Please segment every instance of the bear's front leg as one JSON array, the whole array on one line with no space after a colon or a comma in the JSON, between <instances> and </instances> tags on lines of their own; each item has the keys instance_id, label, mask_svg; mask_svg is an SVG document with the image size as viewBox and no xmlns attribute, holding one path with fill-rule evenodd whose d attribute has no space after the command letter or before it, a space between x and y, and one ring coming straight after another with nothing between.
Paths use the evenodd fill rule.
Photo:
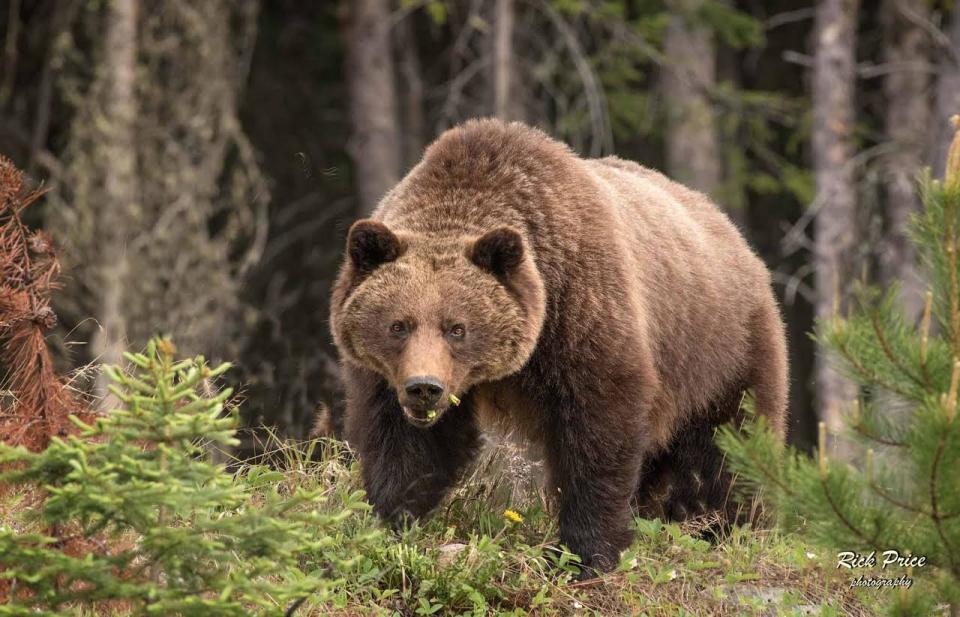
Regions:
<instances>
[{"instance_id":1,"label":"bear's front leg","mask_svg":"<svg viewBox=\"0 0 960 617\"><path fill-rule=\"evenodd\" d=\"M592 576L597 571L607 571L617 566L620 552L628 546L632 538L630 527L632 519L631 501L637 485L643 452L638 414L620 402L595 399L594 404L584 404L580 398L572 395L556 395L549 413L546 451L550 477L550 487L559 503L560 541L580 557L584 568L581 577Z\"/></svg>"},{"instance_id":2,"label":"bear's front leg","mask_svg":"<svg viewBox=\"0 0 960 617\"><path fill-rule=\"evenodd\" d=\"M347 440L358 453L362 475L369 500L378 515L396 527L402 524L407 517L421 518L436 506L476 453L479 437L469 398L465 397L459 406L447 410L437 423L428 428L416 428L405 419L396 394L380 375L362 368L346 367L347 398L346 425Z\"/></svg>"}]
</instances>

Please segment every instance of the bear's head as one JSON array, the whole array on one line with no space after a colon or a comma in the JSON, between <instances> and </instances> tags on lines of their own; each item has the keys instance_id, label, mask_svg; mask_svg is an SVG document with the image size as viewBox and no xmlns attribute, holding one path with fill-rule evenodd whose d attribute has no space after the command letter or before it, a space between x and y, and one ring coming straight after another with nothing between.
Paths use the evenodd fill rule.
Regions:
<instances>
[{"instance_id":1,"label":"bear's head","mask_svg":"<svg viewBox=\"0 0 960 617\"><path fill-rule=\"evenodd\" d=\"M380 373L395 391L407 421L421 428L431 426L475 385L500 379L520 370L534 351L545 316L545 290L528 244L518 230L503 225L478 236L452 237L396 231L375 220L356 221L348 235L346 257L331 313L333 336L345 360Z\"/></svg>"}]
</instances>

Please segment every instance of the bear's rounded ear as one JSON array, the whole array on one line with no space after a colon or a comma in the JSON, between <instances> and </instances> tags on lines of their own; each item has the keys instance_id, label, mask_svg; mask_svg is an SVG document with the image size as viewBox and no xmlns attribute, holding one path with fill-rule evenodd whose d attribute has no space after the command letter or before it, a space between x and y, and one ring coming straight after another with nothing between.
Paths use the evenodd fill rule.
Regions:
<instances>
[{"instance_id":1,"label":"bear's rounded ear","mask_svg":"<svg viewBox=\"0 0 960 617\"><path fill-rule=\"evenodd\" d=\"M370 219L363 219L354 223L349 230L347 242L347 252L353 265L362 272L371 272L381 265L395 260L400 256L401 248L400 240L387 226L380 222Z\"/></svg>"},{"instance_id":2,"label":"bear's rounded ear","mask_svg":"<svg viewBox=\"0 0 960 617\"><path fill-rule=\"evenodd\" d=\"M485 233L468 250L468 257L475 265L499 277L512 273L522 262L524 254L523 238L517 230L506 226L501 226Z\"/></svg>"}]
</instances>

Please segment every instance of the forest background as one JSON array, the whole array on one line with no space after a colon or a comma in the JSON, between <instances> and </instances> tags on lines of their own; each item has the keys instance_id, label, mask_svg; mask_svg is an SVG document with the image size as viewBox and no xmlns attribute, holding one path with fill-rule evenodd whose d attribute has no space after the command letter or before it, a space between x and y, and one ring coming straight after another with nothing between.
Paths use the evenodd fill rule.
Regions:
<instances>
[{"instance_id":1,"label":"forest background","mask_svg":"<svg viewBox=\"0 0 960 617\"><path fill-rule=\"evenodd\" d=\"M55 239L65 276L54 307L60 321L50 333L61 371L72 372L74 388L97 397L105 388L94 371L75 371L93 362L117 363L122 350L142 348L153 333L171 334L184 352L234 361L247 425L271 425L288 437L307 436L320 409L340 406L340 382L327 320L328 297L349 223L373 209L379 197L410 168L437 134L469 117L494 116L536 124L586 156L618 155L649 165L716 198L770 266L789 329L791 356L790 441L804 449L816 444L818 420L836 430L855 389L822 359L809 335L815 318L844 310L856 281L900 286L900 303L918 321L926 291L904 225L919 208L915 179L927 165L941 178L954 114L960 113L960 14L949 0L776 0L375 0L300 2L292 0L6 0L0 10L0 151L26 171L29 184L50 192L24 216Z\"/></svg>"}]
</instances>

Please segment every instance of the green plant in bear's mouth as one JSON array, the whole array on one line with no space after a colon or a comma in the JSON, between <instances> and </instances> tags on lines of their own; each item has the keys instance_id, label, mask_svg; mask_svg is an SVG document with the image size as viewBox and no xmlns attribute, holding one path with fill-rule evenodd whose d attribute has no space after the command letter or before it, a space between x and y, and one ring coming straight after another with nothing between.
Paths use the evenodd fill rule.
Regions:
<instances>
[{"instance_id":1,"label":"green plant in bear's mouth","mask_svg":"<svg viewBox=\"0 0 960 617\"><path fill-rule=\"evenodd\" d=\"M370 535L343 536L343 521L367 507L358 491L342 498L341 511L319 510L329 494L322 490L291 489L280 474L252 465L236 476L205 459L205 445L235 446L236 412L226 408L231 389L208 395L213 380L230 368L227 363L210 369L202 357L176 361L170 340L155 338L143 354L125 354L132 370L110 367L103 369L113 382L110 389L121 405L90 425L74 420L82 434L54 441L40 454L0 444L0 482L25 490L31 486L42 491L40 507L0 530L0 591L8 596L0 614L64 615L119 606L129 614L204 615L282 614L308 596L322 600L362 551L358 548ZM298 567L307 550L317 566L308 574ZM23 534L25 528L42 530Z\"/></svg>"},{"instance_id":2,"label":"green plant in bear's mouth","mask_svg":"<svg viewBox=\"0 0 960 617\"><path fill-rule=\"evenodd\" d=\"M450 402L453 406L460 406L461 400L457 396L453 394L449 394L448 398ZM430 421L437 417L438 413L436 409L431 409L427 411L427 417Z\"/></svg>"}]
</instances>

